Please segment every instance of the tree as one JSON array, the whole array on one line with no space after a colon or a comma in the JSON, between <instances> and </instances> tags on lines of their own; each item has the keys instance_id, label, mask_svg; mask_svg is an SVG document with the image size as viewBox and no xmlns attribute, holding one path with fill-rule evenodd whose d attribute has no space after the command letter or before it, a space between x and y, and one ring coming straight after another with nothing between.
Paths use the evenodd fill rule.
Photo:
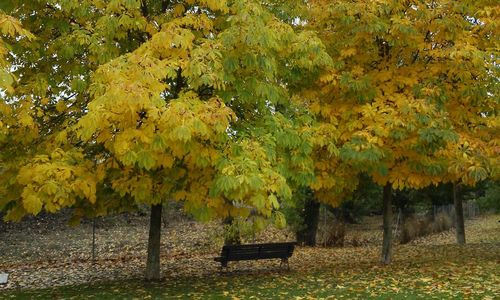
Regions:
<instances>
[{"instance_id":1,"label":"tree","mask_svg":"<svg viewBox=\"0 0 500 300\"><path fill-rule=\"evenodd\" d=\"M452 15L457 20L451 27L450 34L454 34L455 40L445 60L449 71L441 71L440 93L447 99L443 103L458 138L441 151L440 155L446 159L448 163L447 173L444 180L454 183L453 194L456 216L457 244L465 244L465 232L462 205L461 186L473 186L482 181L489 179L495 179L499 177L498 160L500 154L498 132L500 125L498 117L499 105L498 98L499 90L498 79L500 74L498 66L499 44L497 31L498 27L495 21L498 16L498 12L492 12L496 4L491 1L478 1L452 5Z\"/></svg>"},{"instance_id":2,"label":"tree","mask_svg":"<svg viewBox=\"0 0 500 300\"><path fill-rule=\"evenodd\" d=\"M319 0L311 2L310 26L318 32L333 60L333 66L323 74L316 86L304 94L310 100L306 104L324 126L329 126L334 134L331 141L336 145L329 148L331 158L337 165L327 171L333 174L340 168L365 172L384 188L384 237L382 263L391 262L392 228L391 208L392 189L417 188L448 181L447 177L457 156L457 150L470 123L467 118L473 117L475 135L492 138L491 132L498 129L498 102L493 101L498 90L498 68L494 61L498 54L498 41L494 39L495 25L493 14L495 4L491 1L434 1L427 3L416 1L338 1L334 3ZM497 139L493 137L490 143L483 145L485 150L495 154L487 157L498 157ZM485 173L480 176L476 173L476 178L489 176ZM466 176L463 172L454 173Z\"/></svg>"},{"instance_id":3,"label":"tree","mask_svg":"<svg viewBox=\"0 0 500 300\"><path fill-rule=\"evenodd\" d=\"M10 58L14 67L9 70L19 79L12 90L2 98L4 106L15 106L25 101L25 109L36 135L31 139L20 135L24 148L14 144L14 135L7 135L1 162L4 169L1 180L6 186L1 199L8 220L16 220L27 214L37 214L43 209L53 213L67 206L74 208L75 218L91 215L102 215L133 208L142 203L151 205L151 216L146 279L160 279L159 259L161 203L171 198L184 203L184 209L201 220L239 216L252 219L256 227L261 227L269 217L283 224L280 203L291 197L290 182L305 182L312 177L310 150L306 138L310 118L290 101L293 92L304 85L302 79L330 62L320 41L310 31L296 31L273 14L282 10L268 2L263 5L256 1L120 1L88 1L31 1L22 5L17 1L7 1L2 9L18 18L36 37L36 43L22 42L11 50ZM5 113L1 118L15 118L13 114ZM8 157L19 158L9 162Z\"/></svg>"},{"instance_id":4,"label":"tree","mask_svg":"<svg viewBox=\"0 0 500 300\"><path fill-rule=\"evenodd\" d=\"M468 126L461 126L461 123L455 125L460 134L460 139L455 143L449 144L447 148L442 151L441 155L446 155L449 159L449 165L446 176L443 178L452 184L453 188L452 191L455 214L455 223L457 244L462 245L466 243L464 217L462 203L462 191L465 186L473 186L482 181L490 179L496 180L499 176L498 165L498 160L499 152L497 148L498 140L496 132L499 128L497 113L497 107L493 111L489 111L490 107L495 107L494 100L487 98L481 98L478 102L478 107L472 108L479 111L478 116L472 116L467 119Z\"/></svg>"},{"instance_id":5,"label":"tree","mask_svg":"<svg viewBox=\"0 0 500 300\"><path fill-rule=\"evenodd\" d=\"M298 215L300 216L300 223L296 231L296 237L299 244L310 246L316 246L316 236L319 223L320 203L317 199L315 199L313 191L309 188L305 188L299 192L297 196L301 198L296 201L296 203L300 203Z\"/></svg>"},{"instance_id":6,"label":"tree","mask_svg":"<svg viewBox=\"0 0 500 300\"><path fill-rule=\"evenodd\" d=\"M1 94L2 108L1 120L8 130L3 132L1 141L2 187L0 205L8 211L7 217L11 219L19 219L28 211L21 205L17 205L15 200L19 200L25 191L18 180L34 180L41 184L45 184L45 197L50 199L44 209L54 212L61 208L72 205L79 200L82 205L90 202L80 200L87 198L93 202L97 179L94 165L91 160L86 164L75 164L83 158L84 151L71 146L59 147L69 138L67 129L75 125L84 113L90 97L87 90L91 73L101 64L138 45L136 25L127 24L118 26L112 32L106 29L108 24L114 22L104 14L106 7L93 10L91 1L79 3L59 3L32 1L2 1L0 8L18 18L26 29L33 33L31 39L24 38L11 40L6 58L10 66L8 70L16 80L10 89ZM36 197L25 203L31 212L39 212L43 203ZM29 169L20 174L22 167L32 163L36 172L48 173L36 178L30 178L32 174ZM131 20L144 24L140 16L136 16ZM72 189L57 188L72 184ZM96 150L90 147L85 152L90 153ZM94 205L88 205L87 210L92 211ZM29 189L23 196L28 199ZM120 18L122 14L117 14L115 18ZM13 26L3 23L8 28ZM58 164L49 162L57 160ZM44 183L45 178L51 179Z\"/></svg>"}]
</instances>

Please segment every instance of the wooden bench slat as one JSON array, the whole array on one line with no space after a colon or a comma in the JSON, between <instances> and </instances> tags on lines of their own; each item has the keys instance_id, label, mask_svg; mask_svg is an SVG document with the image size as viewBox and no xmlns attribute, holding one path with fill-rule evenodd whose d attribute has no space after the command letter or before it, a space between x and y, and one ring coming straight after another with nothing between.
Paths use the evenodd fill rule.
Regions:
<instances>
[{"instance_id":1,"label":"wooden bench slat","mask_svg":"<svg viewBox=\"0 0 500 300\"><path fill-rule=\"evenodd\" d=\"M216 257L215 261L221 262L221 266L227 266L227 262L232 261L250 260L267 259L275 259L280 258L287 263L288 258L292 256L296 242L283 242L281 243L248 244L244 245L231 245L223 246L220 257Z\"/></svg>"}]
</instances>

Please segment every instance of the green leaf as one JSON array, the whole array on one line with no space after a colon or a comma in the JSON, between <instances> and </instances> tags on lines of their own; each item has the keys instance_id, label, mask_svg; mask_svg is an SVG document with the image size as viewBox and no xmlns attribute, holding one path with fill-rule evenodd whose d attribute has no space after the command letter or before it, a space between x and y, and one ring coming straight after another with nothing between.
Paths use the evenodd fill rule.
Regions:
<instances>
[{"instance_id":1,"label":"green leaf","mask_svg":"<svg viewBox=\"0 0 500 300\"><path fill-rule=\"evenodd\" d=\"M273 214L274 224L275 224L277 228L281 229L285 228L287 223L286 224L286 219L283 213L277 211Z\"/></svg>"},{"instance_id":2,"label":"green leaf","mask_svg":"<svg viewBox=\"0 0 500 300\"><path fill-rule=\"evenodd\" d=\"M167 142L164 136L160 134L158 134L153 138L152 145L152 149L157 151L161 151L165 150L167 146Z\"/></svg>"},{"instance_id":3,"label":"green leaf","mask_svg":"<svg viewBox=\"0 0 500 300\"><path fill-rule=\"evenodd\" d=\"M134 165L137 161L138 158L137 153L133 152L135 151L130 150L123 156L122 161L124 164L129 166Z\"/></svg>"},{"instance_id":4,"label":"green leaf","mask_svg":"<svg viewBox=\"0 0 500 300\"><path fill-rule=\"evenodd\" d=\"M155 165L156 162L150 152L146 151L140 151L137 156L137 160L139 167L146 168L144 169L148 170L152 169Z\"/></svg>"},{"instance_id":5,"label":"green leaf","mask_svg":"<svg viewBox=\"0 0 500 300\"><path fill-rule=\"evenodd\" d=\"M265 208L266 201L264 196L260 194L257 194L251 198L251 202L253 206L259 210Z\"/></svg>"},{"instance_id":6,"label":"green leaf","mask_svg":"<svg viewBox=\"0 0 500 300\"><path fill-rule=\"evenodd\" d=\"M272 195L268 195L270 196L268 197L272 207L276 209L277 209L281 206L280 205L278 201L277 198L274 194L270 194Z\"/></svg>"},{"instance_id":7,"label":"green leaf","mask_svg":"<svg viewBox=\"0 0 500 300\"><path fill-rule=\"evenodd\" d=\"M180 126L176 128L171 132L171 136L173 140L179 140L185 142L189 141L191 138L191 132L189 128L185 126Z\"/></svg>"}]
</instances>

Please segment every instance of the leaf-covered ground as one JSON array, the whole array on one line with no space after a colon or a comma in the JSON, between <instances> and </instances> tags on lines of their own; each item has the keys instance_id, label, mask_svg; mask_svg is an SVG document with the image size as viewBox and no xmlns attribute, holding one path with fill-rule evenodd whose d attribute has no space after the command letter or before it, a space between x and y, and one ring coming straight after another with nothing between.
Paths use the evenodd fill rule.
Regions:
<instances>
[{"instance_id":1,"label":"leaf-covered ground","mask_svg":"<svg viewBox=\"0 0 500 300\"><path fill-rule=\"evenodd\" d=\"M22 262L22 257L10 260L3 255L0 270L12 273L10 286L0 294L0 298L37 298L41 299L66 298L86 299L121 298L136 299L151 298L237 298L248 299L253 297L262 299L325 298L411 298L459 298L496 299L500 293L500 216L496 215L468 221L466 225L469 244L463 247L454 245L454 231L449 231L425 237L403 246L396 246L394 265L383 267L378 264L379 248L372 242L360 247L330 248L316 248L298 247L290 262L291 272L280 270L278 261L247 262L233 263L230 271L222 276L218 272L218 265L210 259L217 253L217 239L213 232L218 230L216 224L204 225L189 222L179 223L164 234L170 233L170 248L162 254L164 281L157 284L145 284L140 280L144 264L143 248L124 245L110 248L109 257L100 252L97 264L93 267L86 259L77 260L63 257L46 260ZM286 239L282 232L269 233L268 239ZM136 226L127 229L129 235L113 237L129 241ZM55 285L75 284L84 284L46 289L31 289ZM199 236L198 240L183 240ZM16 285L25 289L18 291ZM115 283L102 283L111 280ZM102 245L100 251L107 249ZM19 256L11 252L12 257Z\"/></svg>"}]
</instances>

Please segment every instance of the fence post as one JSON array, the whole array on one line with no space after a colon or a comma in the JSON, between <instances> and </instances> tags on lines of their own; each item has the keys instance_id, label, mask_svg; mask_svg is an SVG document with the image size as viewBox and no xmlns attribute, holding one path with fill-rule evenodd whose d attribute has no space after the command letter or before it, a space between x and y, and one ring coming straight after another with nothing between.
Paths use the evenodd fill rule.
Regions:
<instances>
[{"instance_id":1,"label":"fence post","mask_svg":"<svg viewBox=\"0 0 500 300\"><path fill-rule=\"evenodd\" d=\"M94 216L93 220L92 231L92 265L95 265L95 238L96 224L96 220Z\"/></svg>"},{"instance_id":2,"label":"fence post","mask_svg":"<svg viewBox=\"0 0 500 300\"><path fill-rule=\"evenodd\" d=\"M398 214L396 224L395 230L393 235L395 238L398 237L398 232L399 228L398 228L401 221L402 211L402 210L400 207Z\"/></svg>"}]
</instances>

